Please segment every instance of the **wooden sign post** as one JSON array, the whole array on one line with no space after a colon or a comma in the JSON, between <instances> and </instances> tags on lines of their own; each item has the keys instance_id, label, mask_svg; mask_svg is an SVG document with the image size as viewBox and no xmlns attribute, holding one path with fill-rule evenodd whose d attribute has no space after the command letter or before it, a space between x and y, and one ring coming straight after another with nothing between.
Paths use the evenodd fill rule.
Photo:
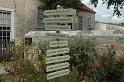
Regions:
<instances>
[{"instance_id":1,"label":"wooden sign post","mask_svg":"<svg viewBox=\"0 0 124 82\"><path fill-rule=\"evenodd\" d=\"M70 50L67 46L68 45L68 41L66 39L69 37L65 34L61 34L60 31L67 31L69 30L71 26L67 23L71 23L75 22L75 20L73 16L77 15L76 14L76 10L71 8L69 9L62 9L52 10L48 10L44 11L44 14L46 18L44 18L45 25L45 29L49 31L56 31L56 33L47 33L46 35L48 38L52 38L57 40L51 41L49 43L49 47L54 49L52 49L46 50L46 62L45 60L46 66L46 72L47 72L46 76L47 80L54 79L55 79L56 82L58 82L57 78L68 74L70 73L68 60L70 59L70 56L65 54L69 53L69 49Z\"/></svg>"}]
</instances>

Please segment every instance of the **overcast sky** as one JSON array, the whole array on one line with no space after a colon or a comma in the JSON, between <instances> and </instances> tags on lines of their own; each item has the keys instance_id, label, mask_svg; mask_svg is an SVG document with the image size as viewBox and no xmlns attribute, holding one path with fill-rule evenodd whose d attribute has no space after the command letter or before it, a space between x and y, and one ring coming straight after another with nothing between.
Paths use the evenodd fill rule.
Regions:
<instances>
[{"instance_id":1,"label":"overcast sky","mask_svg":"<svg viewBox=\"0 0 124 82\"><path fill-rule=\"evenodd\" d=\"M95 8L94 9L93 5L89 4L89 1L91 0L82 0L82 2L91 8L95 11L96 11L96 21L103 22L108 22L117 23L124 22L124 9L121 10L121 14L123 15L119 18L117 16L113 16L113 8L112 7L109 9L107 9L106 4L102 4L102 0L99 0L99 3L97 7Z\"/></svg>"}]
</instances>

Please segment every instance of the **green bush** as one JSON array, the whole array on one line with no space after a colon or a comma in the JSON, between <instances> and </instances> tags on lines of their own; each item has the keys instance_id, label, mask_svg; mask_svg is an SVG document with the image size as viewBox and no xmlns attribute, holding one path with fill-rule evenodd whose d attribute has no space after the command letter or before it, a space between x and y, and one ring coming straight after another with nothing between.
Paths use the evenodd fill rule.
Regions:
<instances>
[{"instance_id":1,"label":"green bush","mask_svg":"<svg viewBox=\"0 0 124 82\"><path fill-rule=\"evenodd\" d=\"M69 53L71 57L70 62L70 68L74 67L78 73L78 78L77 76L78 81L80 78L81 80L83 76L86 76L91 77L92 73L91 69L92 71L91 66L92 62L94 62L96 57L97 57L96 49L95 46L95 42L90 40L91 39L85 38L74 38L69 40L69 45L70 51Z\"/></svg>"},{"instance_id":2,"label":"green bush","mask_svg":"<svg viewBox=\"0 0 124 82\"><path fill-rule=\"evenodd\" d=\"M97 80L99 82L124 82L124 59L120 57L117 56L115 51L113 49L109 49L108 51L107 49L107 52L103 54L104 55L98 57L96 61L98 62L96 66L95 68L94 66L95 71L94 72L94 76L95 80Z\"/></svg>"}]
</instances>

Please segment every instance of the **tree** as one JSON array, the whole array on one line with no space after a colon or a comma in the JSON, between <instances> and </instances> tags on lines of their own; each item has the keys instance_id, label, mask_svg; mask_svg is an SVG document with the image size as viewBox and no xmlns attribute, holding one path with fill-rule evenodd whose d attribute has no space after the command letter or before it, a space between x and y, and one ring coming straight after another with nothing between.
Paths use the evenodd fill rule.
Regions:
<instances>
[{"instance_id":1,"label":"tree","mask_svg":"<svg viewBox=\"0 0 124 82\"><path fill-rule=\"evenodd\" d=\"M79 0L40 0L40 1L42 5L40 6L44 9L43 10L56 9L57 5L60 5L64 7L65 8L73 8L78 9L80 7L81 3L81 1Z\"/></svg>"},{"instance_id":2,"label":"tree","mask_svg":"<svg viewBox=\"0 0 124 82\"><path fill-rule=\"evenodd\" d=\"M120 9L122 9L124 5L124 0L102 0L103 2L103 4L107 4L107 6L108 10L111 6L114 6L114 10L113 15L117 15L119 17L121 14ZM97 7L98 1L99 0L90 0L91 3L94 4L95 7Z\"/></svg>"},{"instance_id":3,"label":"tree","mask_svg":"<svg viewBox=\"0 0 124 82\"><path fill-rule=\"evenodd\" d=\"M40 0L40 1L42 4L42 8L45 10L52 9L56 9L56 6L59 5L63 6L65 8L73 8L78 9L82 6L81 1L82 0ZM121 14L120 9L122 9L124 5L124 0L102 0L103 2L103 4L107 4L107 8L110 8L110 6L114 6L113 16L114 15L120 16ZM91 4L93 4L96 8L99 1L97 0L90 0Z\"/></svg>"},{"instance_id":4,"label":"tree","mask_svg":"<svg viewBox=\"0 0 124 82\"><path fill-rule=\"evenodd\" d=\"M123 22L118 25L120 26L124 26L124 22Z\"/></svg>"}]
</instances>

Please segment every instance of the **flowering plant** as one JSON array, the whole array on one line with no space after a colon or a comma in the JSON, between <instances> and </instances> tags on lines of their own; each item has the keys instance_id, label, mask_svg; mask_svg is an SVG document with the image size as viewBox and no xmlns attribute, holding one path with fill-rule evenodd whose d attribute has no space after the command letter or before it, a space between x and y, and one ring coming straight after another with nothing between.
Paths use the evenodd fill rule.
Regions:
<instances>
[{"instance_id":1,"label":"flowering plant","mask_svg":"<svg viewBox=\"0 0 124 82\"><path fill-rule=\"evenodd\" d=\"M99 82L124 82L124 78L123 80L124 74L124 59L120 57L118 57L116 52L115 49L116 48L115 45L113 45L113 44L109 46L109 49L107 45L108 50L105 51L107 52L105 52L100 56L98 57L94 66L91 67L94 69L94 74L93 72L94 76L93 78Z\"/></svg>"}]
</instances>

